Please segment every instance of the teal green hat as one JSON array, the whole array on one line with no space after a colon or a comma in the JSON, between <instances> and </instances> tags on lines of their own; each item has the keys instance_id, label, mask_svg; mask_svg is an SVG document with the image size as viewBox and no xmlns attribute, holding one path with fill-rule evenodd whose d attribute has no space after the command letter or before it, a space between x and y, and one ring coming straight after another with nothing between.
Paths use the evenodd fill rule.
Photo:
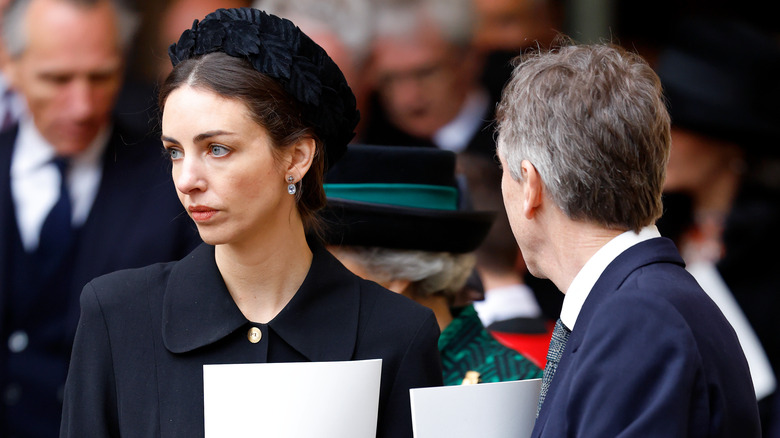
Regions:
<instances>
[{"instance_id":1,"label":"teal green hat","mask_svg":"<svg viewBox=\"0 0 780 438\"><path fill-rule=\"evenodd\" d=\"M468 211L459 208L462 193L455 176L455 153L431 148L386 146L350 145L342 159L325 175L325 190L327 197L327 205L322 215L326 224L325 239L328 244L459 253L471 252L477 248L488 233L495 216L494 212Z\"/></svg>"}]
</instances>

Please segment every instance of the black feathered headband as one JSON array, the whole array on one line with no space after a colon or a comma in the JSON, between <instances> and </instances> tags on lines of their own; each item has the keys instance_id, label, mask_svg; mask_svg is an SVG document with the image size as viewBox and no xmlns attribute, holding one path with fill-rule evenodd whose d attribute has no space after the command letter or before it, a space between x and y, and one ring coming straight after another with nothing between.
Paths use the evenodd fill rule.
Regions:
<instances>
[{"instance_id":1,"label":"black feathered headband","mask_svg":"<svg viewBox=\"0 0 780 438\"><path fill-rule=\"evenodd\" d=\"M219 9L209 14L201 21L195 20L191 29L185 30L178 41L170 46L168 51L173 67L185 60L214 52L222 52L230 56L247 59L257 71L277 80L289 94L301 104L305 121L311 124L320 138L325 143L326 166L331 165L343 155L347 145L355 135L354 130L359 120L355 97L339 68L321 47L315 43L290 21L253 8L237 8L233 9Z\"/></svg>"}]
</instances>

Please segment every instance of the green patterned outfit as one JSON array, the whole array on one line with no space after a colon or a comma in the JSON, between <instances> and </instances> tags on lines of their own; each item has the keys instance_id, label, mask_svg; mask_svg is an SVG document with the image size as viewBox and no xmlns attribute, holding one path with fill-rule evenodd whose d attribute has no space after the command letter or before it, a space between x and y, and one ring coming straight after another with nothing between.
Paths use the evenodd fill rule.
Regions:
<instances>
[{"instance_id":1,"label":"green patterned outfit","mask_svg":"<svg viewBox=\"0 0 780 438\"><path fill-rule=\"evenodd\" d=\"M438 345L442 362L444 385L460 385L467 371L478 371L482 383L538 378L542 377L543 371L519 353L499 343L483 326L473 306L469 305L453 311L454 320L446 327L439 338Z\"/></svg>"}]
</instances>

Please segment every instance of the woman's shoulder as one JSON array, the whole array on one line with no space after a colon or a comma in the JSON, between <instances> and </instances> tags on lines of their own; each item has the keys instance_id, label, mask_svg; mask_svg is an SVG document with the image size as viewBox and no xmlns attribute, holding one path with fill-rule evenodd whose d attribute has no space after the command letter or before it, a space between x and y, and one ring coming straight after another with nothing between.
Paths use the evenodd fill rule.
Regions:
<instances>
[{"instance_id":1,"label":"woman's shoulder","mask_svg":"<svg viewBox=\"0 0 780 438\"><path fill-rule=\"evenodd\" d=\"M359 286L361 290L361 296L372 301L384 307L388 307L392 310L403 310L408 311L422 315L427 313L430 309L417 303L414 301L398 293L391 291L380 285L372 281L364 279L358 277Z\"/></svg>"},{"instance_id":2,"label":"woman's shoulder","mask_svg":"<svg viewBox=\"0 0 780 438\"><path fill-rule=\"evenodd\" d=\"M82 294L82 299L87 295L95 297L103 306L112 304L123 305L137 301L142 298L148 298L149 294L160 293L164 291L167 278L176 262L168 262L166 263L159 263L139 268L119 270L95 278L86 285Z\"/></svg>"},{"instance_id":3,"label":"woman's shoulder","mask_svg":"<svg viewBox=\"0 0 780 438\"><path fill-rule=\"evenodd\" d=\"M435 320L432 310L400 294L390 291L374 282L358 278L363 314L369 316L372 321L389 327L403 327L411 329L416 329Z\"/></svg>"},{"instance_id":4,"label":"woman's shoulder","mask_svg":"<svg viewBox=\"0 0 780 438\"><path fill-rule=\"evenodd\" d=\"M433 312L429 309L400 294L391 291L372 281L361 278L347 269L331 254L325 250L317 248L314 255L318 265L315 271L329 278L321 283L336 285L340 289L353 290L356 286L359 298L362 317L369 315L373 318L386 317L404 320L409 324L415 321L422 322L433 316Z\"/></svg>"}]
</instances>

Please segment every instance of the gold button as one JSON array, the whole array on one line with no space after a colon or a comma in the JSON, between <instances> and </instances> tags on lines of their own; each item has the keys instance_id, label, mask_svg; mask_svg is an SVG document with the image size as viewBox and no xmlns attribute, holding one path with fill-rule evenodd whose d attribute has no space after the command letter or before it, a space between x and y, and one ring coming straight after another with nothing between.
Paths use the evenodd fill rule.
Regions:
<instances>
[{"instance_id":1,"label":"gold button","mask_svg":"<svg viewBox=\"0 0 780 438\"><path fill-rule=\"evenodd\" d=\"M261 340L262 336L262 333L260 329L255 327L252 327L248 332L248 336L247 334L248 340L252 343L257 343Z\"/></svg>"}]
</instances>

